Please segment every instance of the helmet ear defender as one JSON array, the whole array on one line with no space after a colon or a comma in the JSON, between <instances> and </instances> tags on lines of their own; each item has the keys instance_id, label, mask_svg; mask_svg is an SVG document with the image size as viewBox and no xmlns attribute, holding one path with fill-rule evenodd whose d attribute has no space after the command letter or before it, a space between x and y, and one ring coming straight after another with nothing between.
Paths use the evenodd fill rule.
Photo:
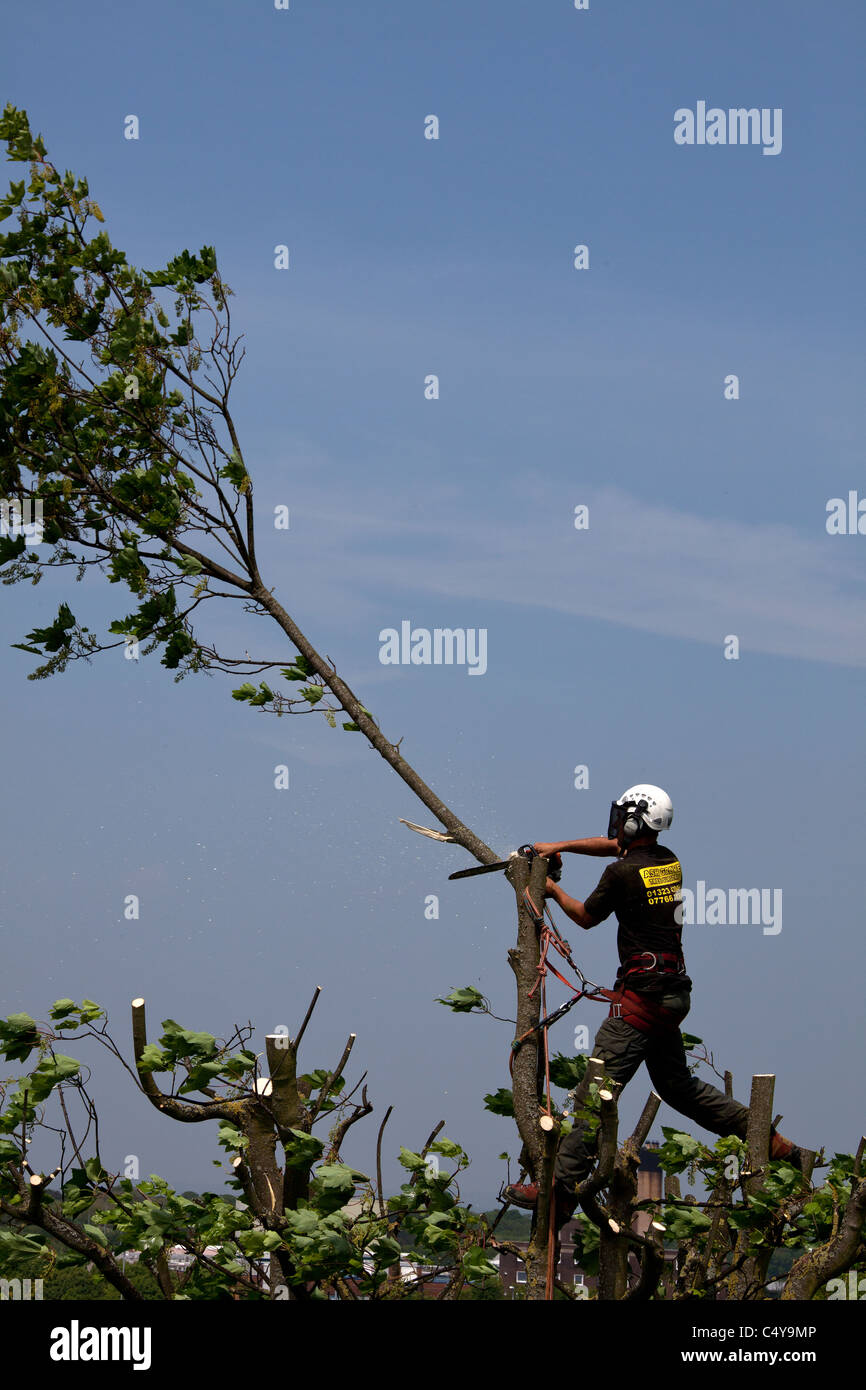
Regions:
<instances>
[{"instance_id":1,"label":"helmet ear defender","mask_svg":"<svg viewBox=\"0 0 866 1390\"><path fill-rule=\"evenodd\" d=\"M643 813L648 809L648 803L642 798L629 814L623 825L623 838L627 842L635 838L644 826L641 818Z\"/></svg>"}]
</instances>

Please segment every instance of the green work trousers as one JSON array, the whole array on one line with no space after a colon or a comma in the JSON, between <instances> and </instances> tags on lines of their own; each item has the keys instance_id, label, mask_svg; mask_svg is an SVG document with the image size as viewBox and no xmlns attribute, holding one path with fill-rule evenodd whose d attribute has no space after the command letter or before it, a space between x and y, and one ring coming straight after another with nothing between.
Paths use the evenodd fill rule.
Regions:
<instances>
[{"instance_id":1,"label":"green work trousers","mask_svg":"<svg viewBox=\"0 0 866 1390\"><path fill-rule=\"evenodd\" d=\"M603 1061L606 1075L624 1086L633 1076L642 1062L646 1062L653 1088L663 1101L687 1118L716 1134L745 1137L749 1111L747 1107L727 1097L715 1087L697 1079L689 1070L679 1028L647 1034L635 1028L620 1018L609 1017L598 1030L591 1055ZM585 1122L578 1120L560 1145L555 1165L555 1179L570 1189L588 1175L596 1156L598 1135L587 1135ZM686 988L653 999L683 1019L690 1009L690 991Z\"/></svg>"}]
</instances>

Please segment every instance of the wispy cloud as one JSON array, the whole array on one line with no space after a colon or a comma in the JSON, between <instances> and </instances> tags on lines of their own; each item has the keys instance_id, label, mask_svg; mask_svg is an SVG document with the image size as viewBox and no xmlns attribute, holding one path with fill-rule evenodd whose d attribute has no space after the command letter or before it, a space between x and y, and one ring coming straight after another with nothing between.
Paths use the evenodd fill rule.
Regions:
<instances>
[{"instance_id":1,"label":"wispy cloud","mask_svg":"<svg viewBox=\"0 0 866 1390\"><path fill-rule=\"evenodd\" d=\"M814 535L804 535L789 526L761 520L714 519L647 502L620 490L580 491L589 508L589 529L576 531L569 505L543 483L525 479L509 513L466 515L453 511L453 500L431 495L423 518L395 513L393 497L351 496L341 487L341 506L327 509L298 497L292 536L293 564L300 568L327 543L327 585L317 596L318 602L345 604L348 594L356 611L375 598L379 612L383 596L393 596L395 619L410 615L408 604L413 594L537 607L606 621L649 632L719 645L728 634L738 635L742 649L857 667L866 665L866 604L857 538L826 535L823 515L816 516ZM450 605L446 619L456 622Z\"/></svg>"}]
</instances>

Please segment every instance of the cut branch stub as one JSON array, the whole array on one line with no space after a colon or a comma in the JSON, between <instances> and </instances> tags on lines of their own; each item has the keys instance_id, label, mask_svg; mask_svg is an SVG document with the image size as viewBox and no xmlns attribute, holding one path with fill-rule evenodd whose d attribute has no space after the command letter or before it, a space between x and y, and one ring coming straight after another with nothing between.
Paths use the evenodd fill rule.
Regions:
<instances>
[{"instance_id":1,"label":"cut branch stub","mask_svg":"<svg viewBox=\"0 0 866 1390\"><path fill-rule=\"evenodd\" d=\"M37 1174L32 1174L29 1179L30 1187L30 1216L35 1222L38 1218L38 1215L45 1189L44 1181L41 1175Z\"/></svg>"},{"instance_id":2,"label":"cut branch stub","mask_svg":"<svg viewBox=\"0 0 866 1390\"><path fill-rule=\"evenodd\" d=\"M243 1102L214 1100L199 1104L185 1103L162 1092L155 1081L151 1072L138 1070L138 1066L147 1044L145 1000L141 997L131 1000L133 1049L137 1075L144 1092L156 1108L178 1121L196 1123L213 1119L224 1119L237 1124L243 1111Z\"/></svg>"},{"instance_id":3,"label":"cut branch stub","mask_svg":"<svg viewBox=\"0 0 866 1390\"><path fill-rule=\"evenodd\" d=\"M147 1044L147 1036L145 1006L145 999L138 997L131 1002L132 1016L132 1031L134 1058L137 1065L141 1058ZM151 1073L138 1071L138 1076L143 1089L151 1097L159 1097L161 1094Z\"/></svg>"},{"instance_id":4,"label":"cut branch stub","mask_svg":"<svg viewBox=\"0 0 866 1390\"><path fill-rule=\"evenodd\" d=\"M646 1102L633 1133L626 1142L633 1147L635 1153L639 1154L645 1142L656 1116L661 1103L661 1098L657 1093L651 1092Z\"/></svg>"},{"instance_id":5,"label":"cut branch stub","mask_svg":"<svg viewBox=\"0 0 866 1390\"><path fill-rule=\"evenodd\" d=\"M745 1193L750 1195L760 1190L763 1180L763 1173L769 1158L770 1138L775 1080L775 1074L758 1074L753 1076L747 1130L747 1144L751 1173L745 1184Z\"/></svg>"}]
</instances>

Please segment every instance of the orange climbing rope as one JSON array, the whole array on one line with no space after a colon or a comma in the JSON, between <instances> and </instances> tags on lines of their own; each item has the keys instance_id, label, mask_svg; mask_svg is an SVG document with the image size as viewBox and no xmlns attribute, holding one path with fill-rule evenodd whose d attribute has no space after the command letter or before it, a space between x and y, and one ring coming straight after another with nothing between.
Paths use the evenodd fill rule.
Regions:
<instances>
[{"instance_id":1,"label":"orange climbing rope","mask_svg":"<svg viewBox=\"0 0 866 1390\"><path fill-rule=\"evenodd\" d=\"M529 998L540 988L541 1019L512 1043L508 1069L513 1076L514 1057L526 1040L539 1031L543 1032L544 1046L546 1099L546 1113L551 1113L548 1028L583 998L605 1002L609 1002L617 997L614 992L594 983L587 978L573 960L569 943L558 931L546 903L543 914L539 911L527 888L524 893L524 902L539 932L539 957L536 980L529 992ZM549 1016L546 1011L546 979L550 972L570 989L578 991ZM578 978L579 984L567 979L548 959L551 945L555 948Z\"/></svg>"}]
</instances>

